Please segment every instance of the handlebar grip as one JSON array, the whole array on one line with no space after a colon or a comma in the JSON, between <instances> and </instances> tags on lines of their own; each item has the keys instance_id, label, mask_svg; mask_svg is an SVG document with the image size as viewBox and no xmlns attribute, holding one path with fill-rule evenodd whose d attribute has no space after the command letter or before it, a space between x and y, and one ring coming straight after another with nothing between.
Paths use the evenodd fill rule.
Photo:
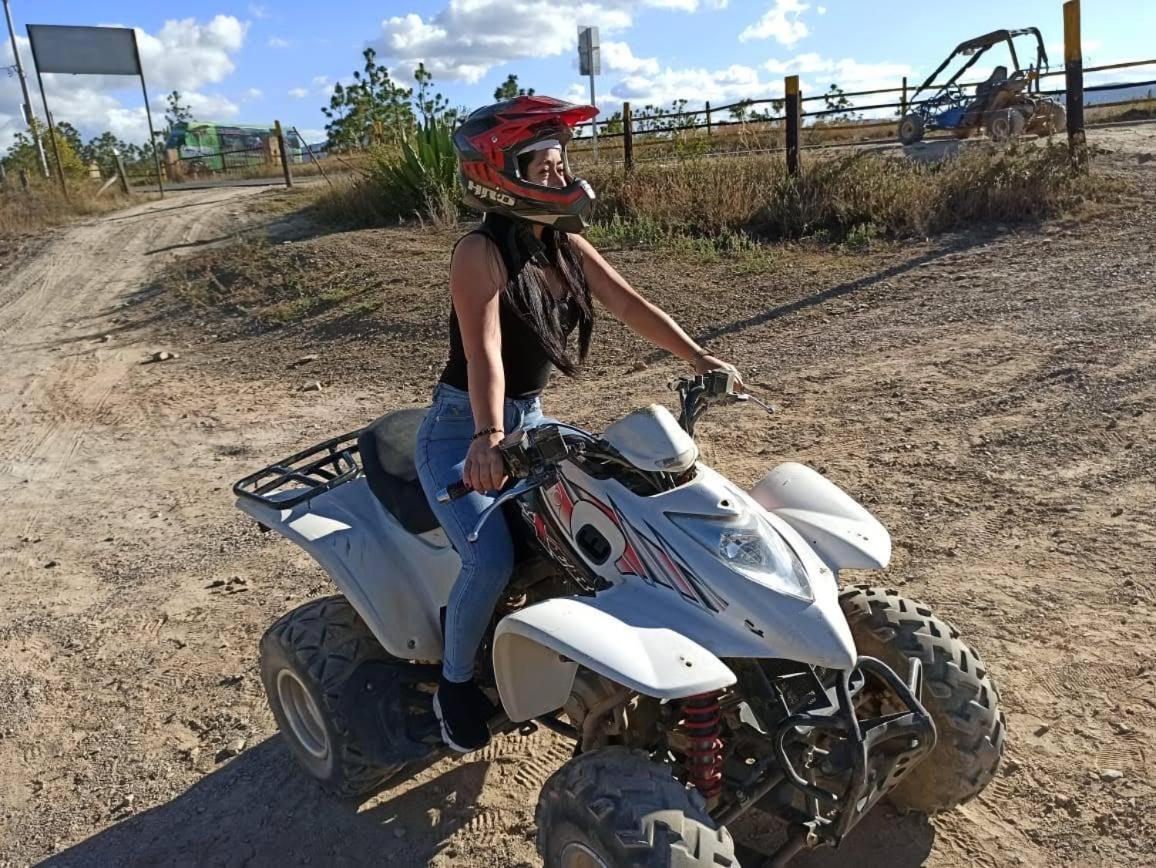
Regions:
<instances>
[{"instance_id":1,"label":"handlebar grip","mask_svg":"<svg viewBox=\"0 0 1156 868\"><path fill-rule=\"evenodd\" d=\"M453 501L465 496L474 490L463 481L460 480L453 483L438 493L437 498L438 502L443 503Z\"/></svg>"}]
</instances>

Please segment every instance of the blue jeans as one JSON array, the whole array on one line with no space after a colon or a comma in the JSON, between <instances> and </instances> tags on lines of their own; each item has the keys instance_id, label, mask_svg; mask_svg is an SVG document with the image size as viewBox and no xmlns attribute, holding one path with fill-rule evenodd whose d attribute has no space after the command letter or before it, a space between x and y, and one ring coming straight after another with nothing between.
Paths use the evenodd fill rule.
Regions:
<instances>
[{"instance_id":1,"label":"blue jeans","mask_svg":"<svg viewBox=\"0 0 1156 868\"><path fill-rule=\"evenodd\" d=\"M496 605L511 576L514 565L513 541L501 510L490 516L474 544L466 539L483 511L495 498L475 492L448 503L437 503L436 492L461 479L464 461L476 428L468 393L440 382L434 392L432 405L419 431L415 456L420 481L433 510L463 563L450 595L446 614L443 674L448 681L461 682L473 677L476 653ZM503 427L505 431L539 426L548 420L543 417L538 397L527 399L505 399Z\"/></svg>"}]
</instances>

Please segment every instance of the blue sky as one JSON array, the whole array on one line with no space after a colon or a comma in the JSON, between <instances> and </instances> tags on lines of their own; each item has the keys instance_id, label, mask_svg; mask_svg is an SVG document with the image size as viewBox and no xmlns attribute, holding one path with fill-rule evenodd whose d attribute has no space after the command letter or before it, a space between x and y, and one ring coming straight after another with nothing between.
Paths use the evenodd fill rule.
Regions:
<instances>
[{"instance_id":1,"label":"blue sky","mask_svg":"<svg viewBox=\"0 0 1156 868\"><path fill-rule=\"evenodd\" d=\"M385 64L408 84L419 59L435 71L439 88L454 104L475 107L491 100L494 88L510 73L541 92L583 101L587 86L576 71L576 25L598 24L603 45L603 73L597 83L600 108L610 114L627 98L636 106L685 98L693 105L781 95L783 73L799 72L805 91L816 93L835 81L848 90L897 85L902 74L921 79L959 41L999 27L1040 26L1056 63L1062 59L1062 5L1060 0L980 0L938 4L901 0L410 0L319 2L205 0L191 16L154 0L11 0L19 35L28 23L132 26L138 29L154 110L160 115L165 92L180 88L201 118L263 123L278 118L314 139L324 136L321 111L334 81L348 79L366 45L375 45ZM139 90L130 79L48 76L49 99L57 120L70 120L88 136L107 128L129 139L144 139L144 119ZM1084 5L1085 61L1089 64L1156 56L1156 2L1152 0L1087 0ZM19 92L14 78L0 75L0 153L19 127ZM1113 80L1156 79L1156 66L1113 74ZM0 53L0 67L12 62L6 38Z\"/></svg>"}]
</instances>

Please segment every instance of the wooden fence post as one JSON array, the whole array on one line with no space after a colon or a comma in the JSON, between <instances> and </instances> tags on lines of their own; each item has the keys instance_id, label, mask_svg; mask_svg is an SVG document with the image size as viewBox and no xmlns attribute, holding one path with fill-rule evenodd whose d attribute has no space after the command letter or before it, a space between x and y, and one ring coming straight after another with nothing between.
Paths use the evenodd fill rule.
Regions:
<instances>
[{"instance_id":1,"label":"wooden fence post","mask_svg":"<svg viewBox=\"0 0 1156 868\"><path fill-rule=\"evenodd\" d=\"M30 192L30 185L27 170L20 168L19 173L20 183L22 191L26 194Z\"/></svg>"},{"instance_id":2,"label":"wooden fence post","mask_svg":"<svg viewBox=\"0 0 1156 868\"><path fill-rule=\"evenodd\" d=\"M705 101L705 106L706 127L708 136L712 134L712 118L711 105L709 101Z\"/></svg>"},{"instance_id":3,"label":"wooden fence post","mask_svg":"<svg viewBox=\"0 0 1156 868\"><path fill-rule=\"evenodd\" d=\"M799 77L794 75L785 77L786 149L786 156L788 173L793 176L798 175L800 167L800 150L799 145L801 110L801 94L799 88Z\"/></svg>"},{"instance_id":4,"label":"wooden fence post","mask_svg":"<svg viewBox=\"0 0 1156 868\"><path fill-rule=\"evenodd\" d=\"M130 189L127 174L119 151L113 150L116 172L119 178L122 191L126 194L130 194Z\"/></svg>"},{"instance_id":5,"label":"wooden fence post","mask_svg":"<svg viewBox=\"0 0 1156 868\"><path fill-rule=\"evenodd\" d=\"M9 189L9 182L3 162L0 162L0 190L7 192Z\"/></svg>"},{"instance_id":6,"label":"wooden fence post","mask_svg":"<svg viewBox=\"0 0 1156 868\"><path fill-rule=\"evenodd\" d=\"M624 101L623 106L624 161L626 171L632 171L634 163L632 119L631 110L629 101Z\"/></svg>"},{"instance_id":7,"label":"wooden fence post","mask_svg":"<svg viewBox=\"0 0 1156 868\"><path fill-rule=\"evenodd\" d=\"M1067 0L1063 8L1064 16L1067 128L1071 158L1074 165L1078 167L1083 166L1087 160L1086 138L1084 126L1084 96L1082 59L1080 0Z\"/></svg>"},{"instance_id":8,"label":"wooden fence post","mask_svg":"<svg viewBox=\"0 0 1156 868\"><path fill-rule=\"evenodd\" d=\"M293 184L289 159L285 139L280 121L276 119L275 124L275 129L285 181L286 187L292 188Z\"/></svg>"}]
</instances>

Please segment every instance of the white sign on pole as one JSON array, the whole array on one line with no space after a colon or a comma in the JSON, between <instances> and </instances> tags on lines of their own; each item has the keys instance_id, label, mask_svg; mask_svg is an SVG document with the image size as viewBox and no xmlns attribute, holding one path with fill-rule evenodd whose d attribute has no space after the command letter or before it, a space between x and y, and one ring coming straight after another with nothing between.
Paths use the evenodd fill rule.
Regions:
<instances>
[{"instance_id":1,"label":"white sign on pole","mask_svg":"<svg viewBox=\"0 0 1156 868\"><path fill-rule=\"evenodd\" d=\"M141 71L132 28L46 25L31 25L27 26L37 68L40 73L92 74L105 75L140 75Z\"/></svg>"},{"instance_id":2,"label":"white sign on pole","mask_svg":"<svg viewBox=\"0 0 1156 868\"><path fill-rule=\"evenodd\" d=\"M601 75L599 31L597 26L578 26L578 41L580 76Z\"/></svg>"}]
</instances>

